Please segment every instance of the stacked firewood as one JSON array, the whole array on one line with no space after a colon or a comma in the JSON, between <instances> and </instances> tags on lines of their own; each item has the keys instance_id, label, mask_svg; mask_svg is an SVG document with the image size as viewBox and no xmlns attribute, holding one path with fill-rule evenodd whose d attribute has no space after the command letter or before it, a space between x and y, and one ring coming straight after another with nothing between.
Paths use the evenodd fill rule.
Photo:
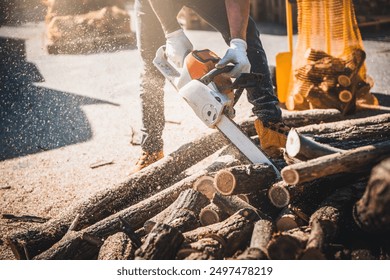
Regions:
<instances>
[{"instance_id":1,"label":"stacked firewood","mask_svg":"<svg viewBox=\"0 0 390 280\"><path fill-rule=\"evenodd\" d=\"M46 33L47 41L46 45L48 53L53 54L65 53L66 54L76 54L91 53L101 51L111 51L129 47L135 44L135 36L131 29L130 22L130 16L125 9L124 0L117 0L113 1L103 0L96 1L88 0L44 0L47 7L46 24L47 29Z\"/></svg>"},{"instance_id":2,"label":"stacked firewood","mask_svg":"<svg viewBox=\"0 0 390 280\"><path fill-rule=\"evenodd\" d=\"M300 126L290 132L286 147L285 156L292 164L287 166L282 158L274 158L274 162L281 171L281 179L270 165L262 164L249 164L228 142L219 132L214 132L185 145L158 162L130 177L123 183L101 191L58 218L8 237L8 242L17 258L24 259L185 259L193 260L226 259L357 259L365 258L386 259L390 258L388 235L390 231L390 144L390 114L381 114L372 117L349 119L334 110L315 110L284 114L284 121L288 124L296 123ZM255 135L252 119L240 125L249 136ZM194 171L194 165L211 156L214 160L212 164ZM317 124L325 120L333 122ZM191 167L191 175L186 173Z\"/></svg>"},{"instance_id":3,"label":"stacked firewood","mask_svg":"<svg viewBox=\"0 0 390 280\"><path fill-rule=\"evenodd\" d=\"M346 114L354 113L356 108L356 103L367 103L373 105L378 105L376 98L369 92L373 85L373 80L369 77L362 77L361 72L366 56L365 52L361 49L356 48L352 51L349 59L344 59L331 56L325 52L308 48L304 55L307 62L305 65L294 70L294 82L291 93L286 105L290 110L318 109L335 108Z\"/></svg>"}]
</instances>

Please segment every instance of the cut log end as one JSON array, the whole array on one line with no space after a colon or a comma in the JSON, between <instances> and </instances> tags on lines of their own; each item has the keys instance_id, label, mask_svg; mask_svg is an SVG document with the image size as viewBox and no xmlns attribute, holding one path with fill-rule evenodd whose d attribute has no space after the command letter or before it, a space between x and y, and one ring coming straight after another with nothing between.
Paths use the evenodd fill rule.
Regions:
<instances>
[{"instance_id":1,"label":"cut log end","mask_svg":"<svg viewBox=\"0 0 390 280\"><path fill-rule=\"evenodd\" d=\"M343 103L347 103L351 101L353 97L352 93L348 90L344 90L339 93L339 97L340 101L345 102Z\"/></svg>"},{"instance_id":2,"label":"cut log end","mask_svg":"<svg viewBox=\"0 0 390 280\"><path fill-rule=\"evenodd\" d=\"M296 220L295 216L291 215L284 215L283 217L279 218L276 222L276 227L278 231L287 231L291 229L297 228L299 226Z\"/></svg>"},{"instance_id":3,"label":"cut log end","mask_svg":"<svg viewBox=\"0 0 390 280\"><path fill-rule=\"evenodd\" d=\"M302 250L299 242L293 238L289 236L281 236L274 240L273 240L269 243L268 248L268 255L270 259L275 260L290 260L297 259L298 256Z\"/></svg>"},{"instance_id":4,"label":"cut log end","mask_svg":"<svg viewBox=\"0 0 390 280\"><path fill-rule=\"evenodd\" d=\"M217 212L213 209L209 208L203 208L199 216L200 223L204 226L217 223L221 221L220 218L220 217Z\"/></svg>"},{"instance_id":5,"label":"cut log end","mask_svg":"<svg viewBox=\"0 0 390 280\"><path fill-rule=\"evenodd\" d=\"M289 133L288 134L286 145L286 149L288 156L293 157L297 156L300 150L301 143L300 142L300 138L298 133L295 129L291 129Z\"/></svg>"},{"instance_id":6,"label":"cut log end","mask_svg":"<svg viewBox=\"0 0 390 280\"><path fill-rule=\"evenodd\" d=\"M287 167L282 170L281 175L284 181L288 184L292 185L296 185L299 181L299 174L296 170L292 169L290 169Z\"/></svg>"},{"instance_id":7,"label":"cut log end","mask_svg":"<svg viewBox=\"0 0 390 280\"><path fill-rule=\"evenodd\" d=\"M216 188L221 194L226 195L231 195L236 185L236 180L234 175L230 172L226 170L221 170L215 175L214 182Z\"/></svg>"},{"instance_id":8,"label":"cut log end","mask_svg":"<svg viewBox=\"0 0 390 280\"><path fill-rule=\"evenodd\" d=\"M337 79L339 84L344 87L347 87L351 85L351 81L349 77L345 75L341 75L337 77L339 78Z\"/></svg>"},{"instance_id":9,"label":"cut log end","mask_svg":"<svg viewBox=\"0 0 390 280\"><path fill-rule=\"evenodd\" d=\"M278 184L274 184L269 190L268 192L268 196L270 200L273 205L279 208L282 208L286 206L290 203L290 199L291 199L289 191L284 187Z\"/></svg>"},{"instance_id":10,"label":"cut log end","mask_svg":"<svg viewBox=\"0 0 390 280\"><path fill-rule=\"evenodd\" d=\"M195 181L193 188L198 191L204 195L210 200L211 200L216 190L215 191L214 183L214 179L210 176L203 176L201 177Z\"/></svg>"}]
</instances>

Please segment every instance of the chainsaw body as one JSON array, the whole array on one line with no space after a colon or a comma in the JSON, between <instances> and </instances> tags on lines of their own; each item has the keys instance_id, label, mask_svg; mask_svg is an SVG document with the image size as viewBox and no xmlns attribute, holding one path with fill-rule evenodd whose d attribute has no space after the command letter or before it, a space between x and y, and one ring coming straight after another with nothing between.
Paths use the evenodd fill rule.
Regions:
<instances>
[{"instance_id":1,"label":"chainsaw body","mask_svg":"<svg viewBox=\"0 0 390 280\"><path fill-rule=\"evenodd\" d=\"M239 150L244 155L253 163L266 163L272 166L280 178L280 173L269 158L252 141L232 120L235 114L234 107L244 89L247 88L257 86L261 79L260 74L254 74L244 73L233 82L225 73L230 72L233 66L228 66L221 69L216 69L215 64L219 61L219 57L209 50L194 51L187 55L185 60L183 69L179 72L168 60L165 55L165 51L164 46L159 48L153 63L166 78L175 88L196 114L208 127L219 129Z\"/></svg>"}]
</instances>

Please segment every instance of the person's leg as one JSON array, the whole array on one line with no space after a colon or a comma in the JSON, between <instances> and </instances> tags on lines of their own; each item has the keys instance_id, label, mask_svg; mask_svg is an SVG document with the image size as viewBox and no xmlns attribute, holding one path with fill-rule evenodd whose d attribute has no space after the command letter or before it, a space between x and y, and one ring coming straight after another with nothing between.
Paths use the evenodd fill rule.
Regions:
<instances>
[{"instance_id":1,"label":"person's leg","mask_svg":"<svg viewBox=\"0 0 390 280\"><path fill-rule=\"evenodd\" d=\"M148 0L136 0L135 4L136 24L137 47L141 57L142 64L140 78L140 93L142 121L142 126L141 130L142 134L141 146L143 151L152 154L163 150L163 144L162 135L165 123L164 110L164 89L165 80L162 74L157 70L153 64L153 60L157 49L165 43L165 37L161 26L150 5Z\"/></svg>"}]
</instances>

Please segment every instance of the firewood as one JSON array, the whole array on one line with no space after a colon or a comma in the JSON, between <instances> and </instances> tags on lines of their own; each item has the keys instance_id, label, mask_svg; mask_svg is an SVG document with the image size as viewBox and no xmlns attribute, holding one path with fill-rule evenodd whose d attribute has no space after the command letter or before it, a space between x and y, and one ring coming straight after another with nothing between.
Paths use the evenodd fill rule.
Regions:
<instances>
[{"instance_id":1,"label":"firewood","mask_svg":"<svg viewBox=\"0 0 390 280\"><path fill-rule=\"evenodd\" d=\"M137 229L143 226L146 221L161 212L174 202L181 192L192 187L194 182L201 176L203 176L209 172L214 172L228 165L232 162L236 162L234 158L225 156L218 159L212 164L204 170L202 170L186 178L166 189L142 201L104 219L85 229L78 231L76 235L72 235L66 236L54 246L34 258L39 259L54 259L61 255L63 259L70 259L74 258L74 251L68 249L72 244L76 242L84 232L93 235L98 236L104 239L113 234L123 230L123 219L131 225L133 229ZM84 252L79 252L80 258L87 258L91 255L83 256ZM89 251L93 253L93 249L97 252L97 248L89 248Z\"/></svg>"},{"instance_id":2,"label":"firewood","mask_svg":"<svg viewBox=\"0 0 390 280\"><path fill-rule=\"evenodd\" d=\"M304 54L304 56L307 60L312 61L316 61L326 57L330 57L330 55L323 51L314 49L312 48L308 48Z\"/></svg>"},{"instance_id":3,"label":"firewood","mask_svg":"<svg viewBox=\"0 0 390 280\"><path fill-rule=\"evenodd\" d=\"M164 223L169 225L177 229L182 232L185 232L191 230L200 226L200 221L199 223L198 217L202 208L206 206L209 202L206 196L199 192L193 189L189 189L182 192L173 204L174 204L171 214L164 219Z\"/></svg>"},{"instance_id":4,"label":"firewood","mask_svg":"<svg viewBox=\"0 0 390 280\"><path fill-rule=\"evenodd\" d=\"M346 208L351 202L353 198L352 189L351 187L345 187L335 191L335 192L322 202L318 210L317 210L311 215L309 225L311 228L311 232L304 252L301 258L304 259L326 259L325 255L325 251L329 245L329 243L333 242L338 234L341 219Z\"/></svg>"},{"instance_id":5,"label":"firewood","mask_svg":"<svg viewBox=\"0 0 390 280\"><path fill-rule=\"evenodd\" d=\"M338 96L339 100L345 103L351 102L353 98L353 93L352 95L351 91L347 90L343 90L339 92Z\"/></svg>"},{"instance_id":6,"label":"firewood","mask_svg":"<svg viewBox=\"0 0 390 280\"><path fill-rule=\"evenodd\" d=\"M273 184L268 191L268 196L270 200L270 201L275 207L282 208L286 206L290 203L291 199L290 193L287 188L289 184L286 184L283 180Z\"/></svg>"},{"instance_id":7,"label":"firewood","mask_svg":"<svg viewBox=\"0 0 390 280\"><path fill-rule=\"evenodd\" d=\"M166 224L157 223L148 235L144 243L135 253L136 256L135 259L158 260L171 260L175 258L177 252L181 245L184 240L182 233L178 230Z\"/></svg>"},{"instance_id":8,"label":"firewood","mask_svg":"<svg viewBox=\"0 0 390 280\"><path fill-rule=\"evenodd\" d=\"M200 239L207 237L211 237L217 239L222 245L224 253L224 257L230 256L235 253L238 249L243 247L249 238L253 229L253 223L259 219L257 213L251 209L243 209L237 212L222 222L203 227L200 227L191 231L184 233L185 240L188 242L195 242Z\"/></svg>"},{"instance_id":9,"label":"firewood","mask_svg":"<svg viewBox=\"0 0 390 280\"><path fill-rule=\"evenodd\" d=\"M280 213L279 217L276 220L276 229L279 231L287 231L292 229L297 228L306 224L305 220L300 217L297 213L292 210L292 207L285 207ZM302 215L306 216L305 214Z\"/></svg>"},{"instance_id":10,"label":"firewood","mask_svg":"<svg viewBox=\"0 0 390 280\"><path fill-rule=\"evenodd\" d=\"M202 193L208 198L211 200L213 196L213 195L216 191L215 187L214 186L214 178L210 176L201 176L194 184L194 189Z\"/></svg>"},{"instance_id":11,"label":"firewood","mask_svg":"<svg viewBox=\"0 0 390 280\"><path fill-rule=\"evenodd\" d=\"M308 137L312 138L317 142L323 143L335 147L343 149L349 149L382 141L390 136L390 114L380 114L380 115L362 118L320 124L310 125L297 128L297 132Z\"/></svg>"},{"instance_id":12,"label":"firewood","mask_svg":"<svg viewBox=\"0 0 390 280\"><path fill-rule=\"evenodd\" d=\"M228 214L220 209L218 206L213 203L210 203L210 204L203 208L200 213L199 216L199 220L202 226L205 226L220 222L227 218Z\"/></svg>"},{"instance_id":13,"label":"firewood","mask_svg":"<svg viewBox=\"0 0 390 280\"><path fill-rule=\"evenodd\" d=\"M369 146L366 146L335 154L325 156L288 166L283 169L281 173L284 180L287 184L295 185L299 183L307 182L316 179L327 176L346 172L351 173L365 171L390 154L390 141L387 141Z\"/></svg>"},{"instance_id":14,"label":"firewood","mask_svg":"<svg viewBox=\"0 0 390 280\"><path fill-rule=\"evenodd\" d=\"M108 216L140 201L172 185L177 179L178 174L194 164L215 152L227 143L221 133L214 132L183 145L178 149L155 164L152 165L131 176L123 182L101 191L95 194L67 211L57 219L53 219L39 227L32 228L17 233L10 236L10 244L15 255L20 258L24 258L24 250L22 244L26 247L31 257L33 257L49 248L64 236L75 217L76 213L80 215L79 226L75 229L77 230L97 222Z\"/></svg>"},{"instance_id":15,"label":"firewood","mask_svg":"<svg viewBox=\"0 0 390 280\"><path fill-rule=\"evenodd\" d=\"M272 236L275 231L275 226L271 220L260 220L255 223L251 239L251 242L248 248L242 254L237 257L237 259L246 260L255 260L268 259L267 247L270 240Z\"/></svg>"},{"instance_id":16,"label":"firewood","mask_svg":"<svg viewBox=\"0 0 390 280\"><path fill-rule=\"evenodd\" d=\"M360 200L355 203L353 213L354 219L358 226L365 231L372 233L378 233L385 234L390 232L390 158L387 158L374 167L371 173L371 175L364 194ZM387 157L389 157L388 153Z\"/></svg>"},{"instance_id":17,"label":"firewood","mask_svg":"<svg viewBox=\"0 0 390 280\"><path fill-rule=\"evenodd\" d=\"M342 86L345 87L349 87L351 85L351 81L349 77L346 75L339 75L337 79L338 83Z\"/></svg>"},{"instance_id":18,"label":"firewood","mask_svg":"<svg viewBox=\"0 0 390 280\"><path fill-rule=\"evenodd\" d=\"M305 247L309 237L309 229L306 227L302 227L300 228L296 228L289 231L276 233L272 238L269 243L267 249L269 258L273 260L289 260L298 259L303 251Z\"/></svg>"},{"instance_id":19,"label":"firewood","mask_svg":"<svg viewBox=\"0 0 390 280\"><path fill-rule=\"evenodd\" d=\"M122 232L119 232L115 234L108 237L104 242L100 249L98 259L101 260L127 260L134 259L135 253L137 247L126 234Z\"/></svg>"},{"instance_id":20,"label":"firewood","mask_svg":"<svg viewBox=\"0 0 390 280\"><path fill-rule=\"evenodd\" d=\"M182 247L177 254L177 259L194 260L207 260L222 259L224 254L224 242L215 237L206 237L199 240L182 246Z\"/></svg>"},{"instance_id":21,"label":"firewood","mask_svg":"<svg viewBox=\"0 0 390 280\"><path fill-rule=\"evenodd\" d=\"M225 195L244 194L257 192L263 189L267 188L273 183L276 178L276 175L274 170L271 166L263 164L253 164L249 165L245 165L233 167L226 169L218 171L214 178L214 183L215 187L221 194Z\"/></svg>"},{"instance_id":22,"label":"firewood","mask_svg":"<svg viewBox=\"0 0 390 280\"><path fill-rule=\"evenodd\" d=\"M286 149L288 156L297 158L301 160L305 160L312 159L326 155L332 154L343 151L343 150L319 143L309 138L304 136L299 133L295 129L291 129L288 135L286 145Z\"/></svg>"}]
</instances>

